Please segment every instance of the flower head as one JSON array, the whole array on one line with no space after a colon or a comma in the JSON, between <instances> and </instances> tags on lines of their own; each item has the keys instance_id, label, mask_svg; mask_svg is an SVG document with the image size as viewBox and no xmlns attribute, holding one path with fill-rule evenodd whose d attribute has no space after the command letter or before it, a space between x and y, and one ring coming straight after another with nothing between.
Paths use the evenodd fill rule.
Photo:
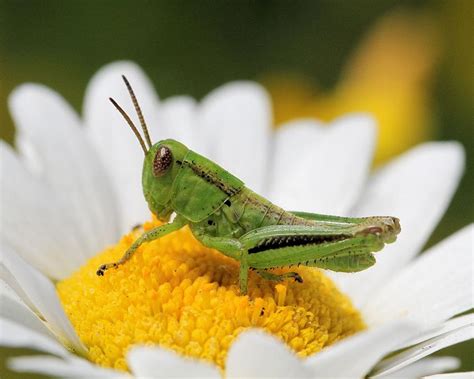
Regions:
<instances>
[{"instance_id":1,"label":"flower head","mask_svg":"<svg viewBox=\"0 0 474 379\"><path fill-rule=\"evenodd\" d=\"M240 296L238 285L238 263L216 251L205 248L195 240L189 230L184 229L145 245L130 261L118 270L113 270L101 279L95 275L95 269L101 261L109 261L118 258L142 231L134 232L124 237L119 244L93 258L71 277L59 283L58 291L65 310L81 339L89 348L89 358L95 362L105 366L125 369L125 355L132 345L154 343L187 356L207 360L223 368L229 347L241 332L251 327L260 328L280 338L302 357L308 356L335 342L363 329L364 325L360 316L348 300L321 271L309 269L300 269L306 279L303 285L296 283L275 284L251 274L250 280L252 285L249 296ZM145 231L158 223L145 223Z\"/></svg>"},{"instance_id":2,"label":"flower head","mask_svg":"<svg viewBox=\"0 0 474 379\"><path fill-rule=\"evenodd\" d=\"M373 119L363 115L346 116L323 128L317 121L301 120L272 131L268 96L254 83L232 83L214 91L199 104L187 97L172 98L160 103L145 76L136 65L122 62L105 67L94 77L87 91L82 122L59 96L46 88L27 84L14 92L10 104L18 129L17 143L20 155L4 144L0 145L2 176L10 178L1 194L2 294L8 307L2 307L0 344L38 348L57 357L19 357L11 361L12 368L65 376L122 375L117 371L96 366L73 352L110 367L128 368L135 375L175 375L220 376L217 366L225 367L226 376L365 376L373 368L377 374L399 372L407 367L421 373L454 368L454 360L413 362L443 347L468 338L473 316L451 317L472 308L472 293L466 284L472 276L470 243L472 227L464 229L419 258L415 258L447 206L463 169L463 150L457 143L429 143L416 148L368 176L374 140ZM116 245L108 248L136 224L150 218L140 188L141 154L128 130L106 100L112 96L125 105L127 95L121 84L120 74L126 74L134 84L154 141L170 136L215 161L245 181L247 185L287 209L351 215L390 214L401 218L404 230L397 243L386 248L374 268L354 275L329 274L362 314L367 330L325 348L320 354L311 353L363 327L358 314L322 273L307 268L308 283L274 285L256 279L248 298L237 296L235 289L235 262L200 246L184 230L143 247L130 263L106 278L96 278L95 267L103 258L94 256L104 249L104 256L118 256L136 234L126 236ZM133 347L126 352L120 349L132 342L158 342L161 347ZM377 364L388 352L412 346L401 354ZM62 305L56 295L56 289L47 277L60 281L57 288ZM208 362L184 358L182 354L203 358ZM259 326L261 331L242 331L249 326ZM252 154L240 154L244 145ZM172 347L182 355L162 349ZM126 318L137 323L125 326ZM263 333L270 330L277 338Z\"/></svg>"}]
</instances>

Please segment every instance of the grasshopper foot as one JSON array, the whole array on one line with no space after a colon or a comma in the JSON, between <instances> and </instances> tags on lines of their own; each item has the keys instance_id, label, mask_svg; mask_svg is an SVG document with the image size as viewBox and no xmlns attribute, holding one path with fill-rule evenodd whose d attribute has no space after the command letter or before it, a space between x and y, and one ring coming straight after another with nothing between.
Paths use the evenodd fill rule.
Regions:
<instances>
[{"instance_id":1,"label":"grasshopper foot","mask_svg":"<svg viewBox=\"0 0 474 379\"><path fill-rule=\"evenodd\" d=\"M292 274L287 276L291 276L295 281L299 283L303 283L303 279L299 274L295 272L292 272L288 274Z\"/></svg>"},{"instance_id":2,"label":"grasshopper foot","mask_svg":"<svg viewBox=\"0 0 474 379\"><path fill-rule=\"evenodd\" d=\"M96 272L96 275L99 276L104 276L104 274L107 268L106 265L101 265Z\"/></svg>"},{"instance_id":3,"label":"grasshopper foot","mask_svg":"<svg viewBox=\"0 0 474 379\"><path fill-rule=\"evenodd\" d=\"M143 224L139 223L135 225L134 225L131 230L134 232L143 228Z\"/></svg>"},{"instance_id":4,"label":"grasshopper foot","mask_svg":"<svg viewBox=\"0 0 474 379\"><path fill-rule=\"evenodd\" d=\"M99 276L104 276L106 270L107 270L112 267L114 268L118 267L118 264L116 263L111 263L107 264L104 264L100 266L99 267L97 271L96 270L96 275Z\"/></svg>"},{"instance_id":5,"label":"grasshopper foot","mask_svg":"<svg viewBox=\"0 0 474 379\"><path fill-rule=\"evenodd\" d=\"M263 278L267 280L271 280L273 281L280 282L286 279L291 278L295 280L295 281L299 283L303 283L303 279L302 278L298 273L294 272L290 272L283 274L279 275L265 271L266 270L257 270L257 273Z\"/></svg>"}]
</instances>

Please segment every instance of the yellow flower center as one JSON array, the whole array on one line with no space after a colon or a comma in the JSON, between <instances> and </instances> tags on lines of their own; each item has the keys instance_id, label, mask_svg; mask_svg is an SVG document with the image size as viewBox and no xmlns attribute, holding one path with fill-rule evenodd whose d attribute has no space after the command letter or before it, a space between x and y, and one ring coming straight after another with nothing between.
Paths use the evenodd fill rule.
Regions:
<instances>
[{"instance_id":1,"label":"yellow flower center","mask_svg":"<svg viewBox=\"0 0 474 379\"><path fill-rule=\"evenodd\" d=\"M214 250L206 248L195 240L187 227L168 236L141 246L127 263L115 270L111 269L101 278L94 273L100 264L117 260L142 231L135 231L123 237L119 243L91 259L79 271L57 285L59 295L65 309L80 338L89 349L89 358L100 365L126 370L125 354L133 344L157 344L187 356L203 359L214 363L223 369L228 349L239 333L248 328L254 327L263 329L285 341L300 357L310 355L335 342L364 328L364 324L361 317L348 298L340 293L332 282L320 270L303 267L296 269L305 280L303 284L286 281L278 284L260 278L256 273L250 271L248 296L239 295L238 279L239 267L237 262ZM155 220L144 225L146 230L159 225Z\"/></svg>"}]
</instances>

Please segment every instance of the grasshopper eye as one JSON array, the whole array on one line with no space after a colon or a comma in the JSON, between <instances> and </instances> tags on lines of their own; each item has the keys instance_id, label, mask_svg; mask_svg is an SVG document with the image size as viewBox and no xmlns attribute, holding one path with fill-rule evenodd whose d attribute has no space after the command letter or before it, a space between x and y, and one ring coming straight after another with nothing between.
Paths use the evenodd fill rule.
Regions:
<instances>
[{"instance_id":1,"label":"grasshopper eye","mask_svg":"<svg viewBox=\"0 0 474 379\"><path fill-rule=\"evenodd\" d=\"M153 173L155 177L159 177L163 175L171 165L173 160L171 151L167 146L163 146L159 148L154 158L153 165Z\"/></svg>"}]
</instances>

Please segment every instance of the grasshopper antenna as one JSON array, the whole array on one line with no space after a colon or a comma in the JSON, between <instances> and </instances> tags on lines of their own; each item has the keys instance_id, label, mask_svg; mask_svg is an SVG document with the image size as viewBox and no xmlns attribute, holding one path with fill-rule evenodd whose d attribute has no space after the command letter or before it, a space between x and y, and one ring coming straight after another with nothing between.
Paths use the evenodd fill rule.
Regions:
<instances>
[{"instance_id":1,"label":"grasshopper antenna","mask_svg":"<svg viewBox=\"0 0 474 379\"><path fill-rule=\"evenodd\" d=\"M139 133L138 130L130 118L122 108L113 98L109 98L109 99L114 106L121 114L127 122L139 141L145 155L147 154L147 149L142 137Z\"/></svg>"},{"instance_id":2,"label":"grasshopper antenna","mask_svg":"<svg viewBox=\"0 0 474 379\"><path fill-rule=\"evenodd\" d=\"M152 143L149 134L147 126L145 120L138 102L134 92L129 82L126 77L122 74L122 78L127 88L131 98L140 122L148 147L148 148L152 148Z\"/></svg>"}]
</instances>

